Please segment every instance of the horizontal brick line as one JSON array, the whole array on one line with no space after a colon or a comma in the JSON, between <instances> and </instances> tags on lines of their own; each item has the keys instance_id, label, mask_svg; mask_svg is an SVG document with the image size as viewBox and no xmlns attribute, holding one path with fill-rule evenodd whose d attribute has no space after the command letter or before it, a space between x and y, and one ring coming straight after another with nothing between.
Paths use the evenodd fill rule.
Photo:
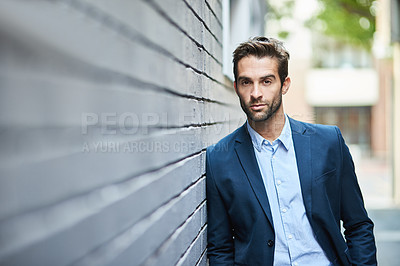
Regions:
<instances>
[{"instance_id":1,"label":"horizontal brick line","mask_svg":"<svg viewBox=\"0 0 400 266\"><path fill-rule=\"evenodd\" d=\"M181 162L195 157L205 152L206 152L206 148L201 149L201 150L191 154L187 156L174 161L163 165L163 166L152 169L145 172L139 173L129 178L122 181L122 180L118 182L113 183L113 184L117 184L125 182L132 179L132 178L136 178L143 175L157 172L167 167L169 167Z\"/></svg>"},{"instance_id":2,"label":"horizontal brick line","mask_svg":"<svg viewBox=\"0 0 400 266\"><path fill-rule=\"evenodd\" d=\"M207 247L206 247L201 254L199 259L196 263L196 266L200 265L201 262L205 255L206 257L207 255Z\"/></svg>"},{"instance_id":3,"label":"horizontal brick line","mask_svg":"<svg viewBox=\"0 0 400 266\"><path fill-rule=\"evenodd\" d=\"M223 28L223 26L221 22L215 12L212 8L210 4L209 4L207 0L205 0L205 2L208 8L213 15L217 21L221 28Z\"/></svg>"},{"instance_id":4,"label":"horizontal brick line","mask_svg":"<svg viewBox=\"0 0 400 266\"><path fill-rule=\"evenodd\" d=\"M207 246L202 252L197 262L196 261L196 266L198 266L204 256L207 256ZM200 229L202 230L206 230L207 228L207 223Z\"/></svg>"},{"instance_id":5,"label":"horizontal brick line","mask_svg":"<svg viewBox=\"0 0 400 266\"><path fill-rule=\"evenodd\" d=\"M200 102L204 102L215 103L221 105L227 106L231 106L231 104L224 103L219 101L203 97L187 94L180 93L172 89L167 87L163 87L152 83L146 82L130 76L116 72L114 72L110 78L114 81L118 81L124 84L131 86L133 85L159 92L164 92L164 93L176 96L183 98L195 100ZM197 70L189 66L186 66L191 69L197 73L202 75L219 84L225 86L205 73ZM184 64L183 61L179 63Z\"/></svg>"},{"instance_id":6,"label":"horizontal brick line","mask_svg":"<svg viewBox=\"0 0 400 266\"><path fill-rule=\"evenodd\" d=\"M206 229L207 228L207 224L204 224L199 231L197 235L193 240L189 246L186 250L182 255L180 259L179 260L176 265L181 265L179 264L183 262L181 262L185 257L190 250L195 244L198 239L199 239ZM199 260L202 256L201 256L197 259ZM197 260L196 265L198 262ZM201 203L204 204L204 202ZM203 254L204 250L202 253Z\"/></svg>"},{"instance_id":7,"label":"horizontal brick line","mask_svg":"<svg viewBox=\"0 0 400 266\"><path fill-rule=\"evenodd\" d=\"M165 245L176 235L181 233L183 229L198 212L201 211L202 208L205 208L206 202L205 198L188 217L177 227L175 231L162 242L157 249L155 249L152 255L150 255L148 259L153 256L156 256L164 246ZM187 250L187 248L183 253L178 260L179 261L183 256ZM204 226L203 224L201 228L199 231L199 232L203 231L201 230ZM198 233L194 238L194 240L198 237Z\"/></svg>"},{"instance_id":8,"label":"horizontal brick line","mask_svg":"<svg viewBox=\"0 0 400 266\"><path fill-rule=\"evenodd\" d=\"M207 225L207 223L204 223L201 227L199 231L188 247L183 253L178 261L184 257L186 253L190 248L196 241L204 230ZM203 208L206 208L206 199L204 199L196 208L192 213L180 227L181 227L191 218L199 211Z\"/></svg>"},{"instance_id":9,"label":"horizontal brick line","mask_svg":"<svg viewBox=\"0 0 400 266\"><path fill-rule=\"evenodd\" d=\"M160 205L160 206L156 207L154 211L144 216L134 224L130 227L132 227L151 216L156 212L165 206L169 204L179 198L192 188L198 185L201 181L205 179L205 173L199 177L181 190L179 193L172 197L168 200ZM181 160L179 160L166 166L166 167L172 165L182 161L191 159L193 157L197 156L206 151L206 149L204 149L199 152L191 155ZM206 202L205 198L198 206L199 206L205 202ZM164 169L165 167L163 167L158 170ZM147 172L146 174L150 173L151 172ZM113 184L117 184L119 183L115 183ZM190 213L193 214L193 213L194 212ZM180 225L179 224L178 229Z\"/></svg>"},{"instance_id":10,"label":"horizontal brick line","mask_svg":"<svg viewBox=\"0 0 400 266\"><path fill-rule=\"evenodd\" d=\"M223 121L207 122L194 124L172 125L162 125L158 126L154 125L150 125L145 127L137 127L137 131L145 129L148 133L147 137L152 138L162 135L168 135L172 132L175 133L179 130L184 131L193 130L227 124L227 120L221 120ZM29 163L33 163L35 164L48 162L54 159L58 159L74 156L82 153L82 146L77 146L73 149L71 149L66 153L59 154L55 157L48 157L37 160L29 161ZM78 125L74 127L49 127L41 128L35 127L3 127L3 130L12 131L18 134L18 132L22 131L26 132L30 130L36 130L40 129L44 131L46 130L61 129L70 129L74 128L78 130L82 130L81 126ZM121 134L117 134L115 138L107 138L106 142L117 143L121 146L130 143L141 141L144 136L139 134L138 136L132 135L133 137L129 139L120 139ZM92 142L97 143L104 141L101 137L101 130L104 130L101 124L95 126L91 126L90 130L98 133L93 139L85 141L83 138L84 142ZM19 213L0 219L0 223L4 219L8 219L19 215ZM239 119L231 119L230 122L243 122ZM141 172L132 177L134 177L146 174L146 172ZM5 166L13 168L17 166L13 164ZM107 130L119 129L108 126ZM40 207L32 209L33 210L48 206L47 204ZM64 201L63 199L58 202ZM75 194L79 196L81 194ZM131 128L126 129L130 130Z\"/></svg>"},{"instance_id":11,"label":"horizontal brick line","mask_svg":"<svg viewBox=\"0 0 400 266\"><path fill-rule=\"evenodd\" d=\"M223 45L219 39L215 35L211 30L206 23L197 13L190 5L186 0L182 0L191 11L198 19L203 25L206 29L213 37L217 42L222 49L222 47Z\"/></svg>"},{"instance_id":12,"label":"horizontal brick line","mask_svg":"<svg viewBox=\"0 0 400 266\"><path fill-rule=\"evenodd\" d=\"M122 237L131 231L135 226L139 224L140 225L144 221L161 212L170 205L172 204L176 204L176 200L177 202L180 197L185 197L188 192L191 188L193 188L205 179L205 175L202 175L193 182L181 190L181 192L174 196L170 198L170 199L159 206L152 212L144 216L139 220L127 227L124 231L119 233L112 238L112 239L107 242L100 245L90 251L85 256L89 255L99 250L100 249L104 251L105 250L109 248L113 243L118 241L118 239ZM133 242L127 244L126 248L129 248L129 245L133 243ZM78 261L84 258L80 258L76 261ZM169 238L168 236L167 239ZM104 253L106 252L101 252Z\"/></svg>"},{"instance_id":13,"label":"horizontal brick line","mask_svg":"<svg viewBox=\"0 0 400 266\"><path fill-rule=\"evenodd\" d=\"M58 204L67 202L72 200L79 201L83 201L86 205L87 201L87 197L91 195L97 191L100 191L105 188L115 185L119 183L113 183L90 191L89 193L81 193L82 195L71 197L65 200L55 202L44 207L38 208L35 210L30 210L23 213L23 216L30 215L34 215L33 213L41 210L47 208L56 208ZM174 199L178 198L187 190L195 186L205 178L205 174L203 174L184 188L176 195L156 208L155 211L156 212L163 206L168 204ZM206 151L203 149L202 151L195 153L184 158L175 162L177 162L194 159L194 157L199 156ZM93 213L89 213L83 214L83 212L80 216L79 221L81 221L89 217ZM15 253L15 247L13 247L12 250L8 250L6 256L10 255ZM141 221L145 219L150 215L146 215L133 224L130 228ZM108 202L106 206L110 206L115 202L121 199L113 199L112 202ZM165 169L165 167L160 167L160 170ZM19 214L14 216L20 216ZM45 236L48 237L50 236Z\"/></svg>"},{"instance_id":14,"label":"horizontal brick line","mask_svg":"<svg viewBox=\"0 0 400 266\"><path fill-rule=\"evenodd\" d=\"M79 78L84 80L88 79L92 80L96 83L106 84L108 83L126 85L129 87L140 86L150 90L176 96L201 102L206 102L229 106L230 104L225 103L215 100L203 97L196 96L194 95L181 93L171 88L158 85L149 82L143 81L130 75L94 65L90 63L83 61L79 58L74 57L52 51L48 51L50 52L54 62L54 58L63 64L57 66L57 69L61 69L69 73L73 73ZM214 79L207 74L188 65L178 59L173 58L173 60L188 69L188 68L197 74L201 75L225 87L227 86ZM149 47L150 43L146 43ZM47 70L51 72L51 69Z\"/></svg>"},{"instance_id":15,"label":"horizontal brick line","mask_svg":"<svg viewBox=\"0 0 400 266\"><path fill-rule=\"evenodd\" d=\"M221 66L222 66L222 62L220 61L216 58L201 44L192 37L182 28L163 10L152 0L148 0L144 2L150 5L150 6L154 8L154 10L167 20L169 23L175 27L185 35L200 48L203 50ZM218 41L220 40L216 40L218 44L222 47L222 44Z\"/></svg>"},{"instance_id":16,"label":"horizontal brick line","mask_svg":"<svg viewBox=\"0 0 400 266\"><path fill-rule=\"evenodd\" d=\"M139 126L138 125L137 130L143 129L147 129L150 133L153 130L161 130L184 129L199 128L212 126L216 125L220 125L225 123L225 121L217 121L215 122L194 123L193 124L173 125L157 125ZM102 130L104 126L100 124L96 126L91 126L90 130L92 131L97 130ZM115 127L109 126L107 124L107 130L114 130L118 129L118 126L113 126ZM22 129L19 130L28 130L24 128ZM80 129L80 126L75 127ZM234 121L236 120L232 120L230 121ZM168 133L167 131L164 133ZM141 137L143 136L139 136L139 138ZM67 128L70 129L70 127Z\"/></svg>"},{"instance_id":17,"label":"horizontal brick line","mask_svg":"<svg viewBox=\"0 0 400 266\"><path fill-rule=\"evenodd\" d=\"M70 126L47 126L43 127L29 126L25 127L17 126L6 126L2 125L4 126L0 126L0 132L2 131L6 132L7 131L12 131L17 132L21 131L42 130L44 131L49 130L62 130L69 129L67 130L76 129L81 129L83 125L76 125L72 127ZM155 129L182 129L195 128L211 126L215 125L224 124L224 121L217 121L213 122L207 122L195 124L171 125L160 126L148 125L145 126L141 125L135 126L138 130L143 129L150 129L148 130ZM97 125L90 126L90 130L101 130L105 126L100 123ZM107 125L107 130L113 130L119 126L114 126ZM230 121L235 121L234 119ZM167 133L169 132L164 132Z\"/></svg>"},{"instance_id":18,"label":"horizontal brick line","mask_svg":"<svg viewBox=\"0 0 400 266\"><path fill-rule=\"evenodd\" d=\"M225 87L229 88L228 86L214 78L205 72L198 69L184 62L163 47L152 42L140 33L132 29L128 26L114 18L106 14L94 6L80 2L79 0L72 0L69 2L72 7L98 21L102 22L104 26L107 26L125 37L133 41L140 43L145 46L149 47L158 52L161 53L182 65L196 72ZM197 46L206 52L211 57L222 67L222 63L220 62L212 55L200 44L191 37L182 29L179 29L193 41L195 42ZM171 20L162 10L158 8L157 12L162 12L162 14L169 22L174 24L176 27L180 27L176 23ZM152 4L151 0L145 3ZM61 1L59 0L49 0L52 1ZM156 8L159 6L154 4Z\"/></svg>"},{"instance_id":19,"label":"horizontal brick line","mask_svg":"<svg viewBox=\"0 0 400 266\"><path fill-rule=\"evenodd\" d=\"M41 210L50 208L65 202L75 199L83 197L112 185L116 185L128 182L133 179L145 175L158 172L168 167L171 167L177 164L186 160L189 160L195 157L200 155L206 151L206 148L203 149L173 161L165 164L159 167L155 168L142 172L137 173L128 177L121 179L111 184L107 184L102 186L98 186L93 188L89 191L81 192L67 198L62 199L37 207L26 210L22 213L17 213L10 216L4 218L0 220L0 223L4 222L5 220L14 219L19 216L24 215L31 214Z\"/></svg>"},{"instance_id":20,"label":"horizontal brick line","mask_svg":"<svg viewBox=\"0 0 400 266\"><path fill-rule=\"evenodd\" d=\"M166 130L165 133L168 134L168 130L177 129L186 129L206 127L218 125L222 125L226 123L226 121L216 121L214 122L207 122L195 124L171 125L151 125L145 126L139 125L136 127L138 131L142 129L146 129L150 132L154 132L151 130L157 129L162 130ZM55 126L37 127L33 126L23 127L19 127L0 126L0 131L16 132L14 133L18 135L18 132L23 131L25 132L33 130L39 130L43 131L50 130L52 131L57 130L62 130L81 129L82 127L81 125L77 125L73 127L69 126ZM104 129L104 125L101 124L90 126L91 131L100 131ZM107 126L107 130L113 130L118 128L118 126L113 127L111 126ZM138 138L142 138L142 135L139 135ZM128 141L136 141L132 139ZM237 120L229 120L232 121L239 121ZM126 141L121 141L122 144ZM111 141L111 139L107 139ZM156 132L159 133L161 132ZM74 153L69 153L72 154Z\"/></svg>"},{"instance_id":21,"label":"horizontal brick line","mask_svg":"<svg viewBox=\"0 0 400 266\"><path fill-rule=\"evenodd\" d=\"M227 104L219 101L187 94L183 94L176 91L170 88L164 87L140 80L136 78L110 70L107 70L113 74L112 78L116 78L117 80L122 81L127 84L138 84L147 88L152 89L156 91L160 91L168 93L172 95L195 100L208 102L215 103L223 105L227 105ZM172 57L173 60L198 74L203 76L220 85L226 88L230 89L230 87L212 77L205 72L197 69L175 57L168 52L164 51L158 47L154 45L150 41L143 39L144 45L146 45L161 53L162 53L169 57ZM105 78L105 72L101 75Z\"/></svg>"},{"instance_id":22,"label":"horizontal brick line","mask_svg":"<svg viewBox=\"0 0 400 266\"><path fill-rule=\"evenodd\" d=\"M176 129L193 128L197 128L202 127L211 126L219 124L222 124L222 122L209 122L209 123L191 124L189 124L181 126L170 126L166 127L158 126L152 128L159 129Z\"/></svg>"}]
</instances>

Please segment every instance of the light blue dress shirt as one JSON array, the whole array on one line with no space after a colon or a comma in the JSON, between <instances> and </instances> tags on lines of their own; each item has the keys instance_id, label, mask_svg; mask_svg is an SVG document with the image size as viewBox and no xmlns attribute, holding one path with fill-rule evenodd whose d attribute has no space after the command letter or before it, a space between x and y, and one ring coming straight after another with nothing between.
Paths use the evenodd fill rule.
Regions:
<instances>
[{"instance_id":1,"label":"light blue dress shirt","mask_svg":"<svg viewBox=\"0 0 400 266\"><path fill-rule=\"evenodd\" d=\"M271 143L260 135L247 123L248 131L251 137L255 153L268 197L272 215L275 234L275 244L274 265L293 265L322 266L331 265L324 252L316 240L310 224L306 214L302 195L295 153L290 125L288 117L285 114L285 123L280 136Z\"/></svg>"}]
</instances>

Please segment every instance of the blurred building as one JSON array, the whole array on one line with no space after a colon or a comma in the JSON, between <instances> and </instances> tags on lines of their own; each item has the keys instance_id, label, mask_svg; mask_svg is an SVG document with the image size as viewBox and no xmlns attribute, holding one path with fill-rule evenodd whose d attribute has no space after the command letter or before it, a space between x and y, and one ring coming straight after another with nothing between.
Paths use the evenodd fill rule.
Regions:
<instances>
[{"instance_id":1,"label":"blurred building","mask_svg":"<svg viewBox=\"0 0 400 266\"><path fill-rule=\"evenodd\" d=\"M232 54L235 48L242 42L247 40L252 37L264 35L265 22L265 18L267 7L265 0L222 0L225 7L223 16L224 20L224 55L223 57L224 61L223 70L225 75L233 82L233 73Z\"/></svg>"},{"instance_id":2,"label":"blurred building","mask_svg":"<svg viewBox=\"0 0 400 266\"><path fill-rule=\"evenodd\" d=\"M393 92L392 100L393 106L393 145L393 158L394 190L394 198L396 204L400 204L400 0L379 0L382 6L382 10L379 19L382 26L381 29L382 41L381 45L383 51L391 50L392 52L387 63L393 70L392 84L391 88Z\"/></svg>"},{"instance_id":3,"label":"blurred building","mask_svg":"<svg viewBox=\"0 0 400 266\"><path fill-rule=\"evenodd\" d=\"M291 116L304 121L338 125L351 149L355 160L365 156L374 158L393 166L393 194L396 202L400 204L400 151L400 117L400 52L399 47L400 33L400 5L398 0L378 0L375 41L372 53L340 43L333 39L319 35L304 26L304 22L310 17L316 8L316 0L300 0L295 2L293 13L291 17L282 19L279 23L270 23L266 30L268 35L277 36L279 31L283 27L290 30L289 35L285 42L287 47L291 53L291 62L289 66L289 74L292 78L292 85L288 93L284 98L285 110ZM277 4L277 0L268 1Z\"/></svg>"},{"instance_id":4,"label":"blurred building","mask_svg":"<svg viewBox=\"0 0 400 266\"><path fill-rule=\"evenodd\" d=\"M374 47L374 52L377 62L377 68L379 72L380 88L387 92L387 111L386 116L382 116L382 120L390 119L392 123L390 127L391 136L389 153L392 160L393 168L393 195L396 204L400 204L400 137L400 108L398 107L400 103L400 1L396 0L379 0L379 7L377 17L377 28Z\"/></svg>"},{"instance_id":5,"label":"blurred building","mask_svg":"<svg viewBox=\"0 0 400 266\"><path fill-rule=\"evenodd\" d=\"M292 78L292 85L290 91L285 97L285 109L291 116L304 121L338 125L347 141L352 147L355 156L373 156L385 159L390 149L390 90L379 85L380 78L377 72L374 58L371 52L339 42L332 38L327 37L305 27L305 23L318 8L318 2L314 0L301 0L295 2L291 18L282 18L280 23L266 29L269 34L276 35L282 27L290 31L285 43L291 53L291 61L289 71ZM277 5L279 1L269 0Z\"/></svg>"},{"instance_id":6,"label":"blurred building","mask_svg":"<svg viewBox=\"0 0 400 266\"><path fill-rule=\"evenodd\" d=\"M207 147L238 127L244 120L230 80L223 71L223 66L230 61L232 45L253 35L262 34L264 29L265 2L261 0L214 0L198 1L176 0L95 1L85 0L60 1L40 0L35 1L3 0L0 6L0 265L206 265L205 151Z\"/></svg>"},{"instance_id":7,"label":"blurred building","mask_svg":"<svg viewBox=\"0 0 400 266\"><path fill-rule=\"evenodd\" d=\"M356 147L362 155L376 155L385 156L388 149L388 145L386 139L386 130L388 126L384 124L379 125L374 124L382 120L378 104L382 97L379 90L378 76L373 64L373 59L372 55L366 51L340 43L335 40L326 37L315 35L313 41L314 50L312 62L312 67L307 74L306 85L306 100L313 108L315 115L315 122L325 124L335 124L340 128L347 143ZM384 104L381 108L385 108ZM374 119L378 117L381 119Z\"/></svg>"}]
</instances>

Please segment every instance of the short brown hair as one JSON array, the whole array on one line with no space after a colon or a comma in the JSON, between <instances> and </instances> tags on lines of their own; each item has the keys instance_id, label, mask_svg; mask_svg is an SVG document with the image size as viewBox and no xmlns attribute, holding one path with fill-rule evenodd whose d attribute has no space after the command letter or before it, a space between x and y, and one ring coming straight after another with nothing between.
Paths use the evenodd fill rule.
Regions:
<instances>
[{"instance_id":1,"label":"short brown hair","mask_svg":"<svg viewBox=\"0 0 400 266\"><path fill-rule=\"evenodd\" d=\"M238 62L243 58L251 55L255 56L259 58L267 57L276 58L278 62L278 72L282 85L288 75L288 61L290 57L289 53L284 47L282 42L278 40L273 38L268 38L259 36L250 39L247 41L242 43L237 47L233 53L233 69L235 81L237 81L238 69Z\"/></svg>"}]
</instances>

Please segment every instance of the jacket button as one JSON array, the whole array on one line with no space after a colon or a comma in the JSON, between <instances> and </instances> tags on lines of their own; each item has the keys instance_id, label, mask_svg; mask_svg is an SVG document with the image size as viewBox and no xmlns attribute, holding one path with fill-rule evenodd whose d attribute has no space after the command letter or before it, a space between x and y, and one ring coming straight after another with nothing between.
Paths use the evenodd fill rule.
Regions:
<instances>
[{"instance_id":1,"label":"jacket button","mask_svg":"<svg viewBox=\"0 0 400 266\"><path fill-rule=\"evenodd\" d=\"M271 247L274 245L274 241L272 240L268 240L267 244L270 248Z\"/></svg>"}]
</instances>

